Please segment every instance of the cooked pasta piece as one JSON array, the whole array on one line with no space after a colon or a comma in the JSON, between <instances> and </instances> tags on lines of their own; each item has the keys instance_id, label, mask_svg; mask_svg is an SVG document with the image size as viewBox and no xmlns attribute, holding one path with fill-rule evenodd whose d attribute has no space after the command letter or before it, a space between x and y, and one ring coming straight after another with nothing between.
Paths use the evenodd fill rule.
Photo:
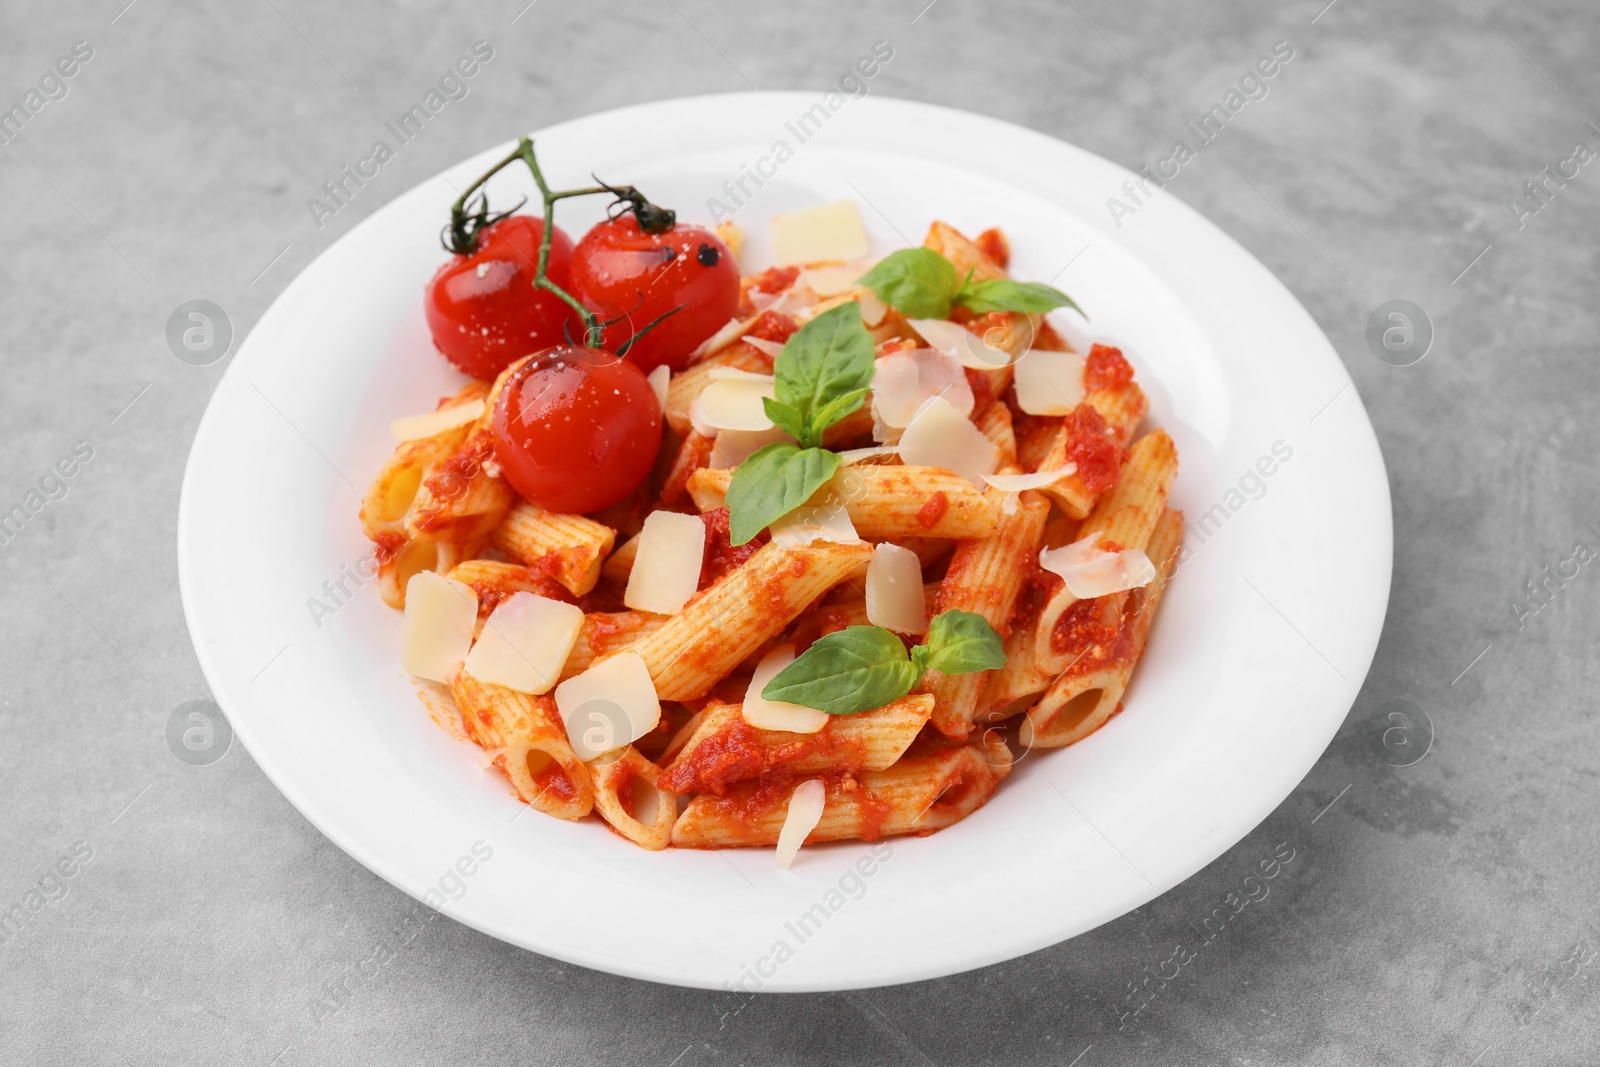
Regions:
<instances>
[{"instance_id":1,"label":"cooked pasta piece","mask_svg":"<svg viewBox=\"0 0 1600 1067\"><path fill-rule=\"evenodd\" d=\"M1177 454L1171 438L1161 429L1142 437L1132 448L1118 484L1102 497L1077 532L1078 541L1099 534L1101 546L1115 545L1120 550L1144 549L1158 519L1162 515L1177 468ZM1047 600L1040 615L1036 633L1036 660L1041 670L1059 674L1084 650L1069 647L1065 631L1076 625L1086 629L1115 627L1126 592L1112 594L1078 606L1077 599L1062 582Z\"/></svg>"},{"instance_id":2,"label":"cooked pasta piece","mask_svg":"<svg viewBox=\"0 0 1600 1067\"><path fill-rule=\"evenodd\" d=\"M677 816L676 797L659 787L661 769L638 752L631 744L588 762L593 781L594 809L614 831L626 839L649 851L667 848Z\"/></svg>"},{"instance_id":3,"label":"cooked pasta piece","mask_svg":"<svg viewBox=\"0 0 1600 1067\"><path fill-rule=\"evenodd\" d=\"M464 545L479 545L505 517L517 495L501 475L494 457L494 442L491 430L479 429L473 431L459 447L425 476L405 520L406 533L414 540L448 541Z\"/></svg>"},{"instance_id":4,"label":"cooked pasta piece","mask_svg":"<svg viewBox=\"0 0 1600 1067\"><path fill-rule=\"evenodd\" d=\"M822 777L828 791L822 818L805 840L810 843L849 839L874 840L884 836L930 832L947 827L980 807L1009 773L1012 759L1000 738L986 737L983 742L941 749L929 755L907 756L884 770ZM731 784L722 796L704 792L691 800L673 827L672 842L676 847L705 848L774 845L781 831L795 778L782 768L768 777Z\"/></svg>"},{"instance_id":5,"label":"cooked pasta piece","mask_svg":"<svg viewBox=\"0 0 1600 1067\"><path fill-rule=\"evenodd\" d=\"M472 424L461 424L433 436L399 442L368 489L360 510L360 519L364 532L369 539L394 551L406 539L405 520L428 472L453 454L472 432ZM475 381L462 388L457 394L438 405L441 410L483 399L487 390L483 383Z\"/></svg>"},{"instance_id":6,"label":"cooked pasta piece","mask_svg":"<svg viewBox=\"0 0 1600 1067\"><path fill-rule=\"evenodd\" d=\"M693 471L709 466L714 446L714 438L692 429L682 441L666 473L660 495L660 501L663 506L675 506L687 496L687 482Z\"/></svg>"},{"instance_id":7,"label":"cooked pasta piece","mask_svg":"<svg viewBox=\"0 0 1600 1067\"><path fill-rule=\"evenodd\" d=\"M1114 388L1090 390L1083 401L1094 409L1104 421L1106 438L1119 450L1126 450L1136 428L1147 410L1148 401L1141 388L1131 380ZM1075 471L1042 488L1065 514L1076 519L1088 516L1099 495L1088 487L1083 472ZM1044 471L1059 469L1070 460L1071 434L1065 420L1055 421L1054 431L1047 438L1047 446L1037 459L1034 469Z\"/></svg>"},{"instance_id":8,"label":"cooked pasta piece","mask_svg":"<svg viewBox=\"0 0 1600 1067\"><path fill-rule=\"evenodd\" d=\"M898 466L851 465L840 469L814 500L842 499L857 533L866 540L879 541L912 538L942 538L957 539L989 536L995 528L997 517L979 489L966 478L941 468ZM689 481L689 493L702 513L725 505L731 470L697 470Z\"/></svg>"},{"instance_id":9,"label":"cooked pasta piece","mask_svg":"<svg viewBox=\"0 0 1600 1067\"><path fill-rule=\"evenodd\" d=\"M952 610L979 613L1002 637L1008 632L1009 622L1027 576L1032 572L1050 507L1044 497L1033 491L1023 491L1009 514L999 503L1009 493L990 487L987 497L1000 518L995 532L988 537L960 542L954 553L931 614ZM937 698L932 722L944 735L959 739L969 733L989 671L949 676L930 670L923 686Z\"/></svg>"},{"instance_id":10,"label":"cooked pasta piece","mask_svg":"<svg viewBox=\"0 0 1600 1067\"><path fill-rule=\"evenodd\" d=\"M667 621L668 617L633 611L593 612L586 614L576 642L561 672L561 680L580 674L601 657L625 647L641 637L659 628Z\"/></svg>"},{"instance_id":11,"label":"cooked pasta piece","mask_svg":"<svg viewBox=\"0 0 1600 1067\"><path fill-rule=\"evenodd\" d=\"M1030 748L1055 748L1069 745L1093 733L1116 712L1134 670L1143 655L1149 629L1160 604L1165 587L1175 569L1182 538L1183 520L1181 511L1165 510L1149 539L1146 550L1156 566L1157 576L1146 586L1133 590L1120 605L1118 632L1106 656L1070 666L1026 713L1019 732L1019 742Z\"/></svg>"},{"instance_id":12,"label":"cooked pasta piece","mask_svg":"<svg viewBox=\"0 0 1600 1067\"><path fill-rule=\"evenodd\" d=\"M600 576L602 561L612 549L616 534L611 528L582 516L551 512L526 501L519 501L506 515L490 536L491 543L504 554L524 564L548 567L552 576L575 595L585 595L594 588Z\"/></svg>"},{"instance_id":13,"label":"cooked pasta piece","mask_svg":"<svg viewBox=\"0 0 1600 1067\"><path fill-rule=\"evenodd\" d=\"M411 578L421 571L432 571L447 575L453 568L469 559L481 548L481 544L462 544L446 541L411 540L403 542L396 551L386 554L383 545L379 545L379 592L386 605L402 610L405 605L405 591Z\"/></svg>"},{"instance_id":14,"label":"cooked pasta piece","mask_svg":"<svg viewBox=\"0 0 1600 1067\"><path fill-rule=\"evenodd\" d=\"M640 536L636 534L616 547L606 559L601 568L601 576L609 581L625 586L630 575L640 547Z\"/></svg>"},{"instance_id":15,"label":"cooked pasta piece","mask_svg":"<svg viewBox=\"0 0 1600 1067\"><path fill-rule=\"evenodd\" d=\"M563 600L567 598L566 590L553 580L519 564L485 559L469 559L457 564L446 572L446 576L470 586L478 596L478 619L474 637L480 635L486 619L502 601L514 593L524 592L552 599Z\"/></svg>"},{"instance_id":16,"label":"cooked pasta piece","mask_svg":"<svg viewBox=\"0 0 1600 1067\"><path fill-rule=\"evenodd\" d=\"M977 703L973 721L977 723L989 723L1001 721L1024 712L1056 677L1040 669L1035 658L1035 630L1030 626L1017 626L1006 636L1004 647L1006 662L1004 666L988 673Z\"/></svg>"},{"instance_id":17,"label":"cooked pasta piece","mask_svg":"<svg viewBox=\"0 0 1600 1067\"><path fill-rule=\"evenodd\" d=\"M760 729L745 722L739 704L711 703L699 715L693 733L674 749L674 756L664 769L664 780L674 792L722 792L728 784L758 776L775 767L785 767L798 775L830 771L876 771L892 766L909 747L933 711L934 699L926 694L913 694L872 710L844 716L831 716L820 732L810 734Z\"/></svg>"},{"instance_id":18,"label":"cooked pasta piece","mask_svg":"<svg viewBox=\"0 0 1600 1067\"><path fill-rule=\"evenodd\" d=\"M643 657L661 700L684 700L702 696L768 639L780 633L798 614L872 554L871 544L818 543L789 549L770 543L689 602L682 612L628 646Z\"/></svg>"},{"instance_id":19,"label":"cooked pasta piece","mask_svg":"<svg viewBox=\"0 0 1600 1067\"><path fill-rule=\"evenodd\" d=\"M559 818L580 819L592 810L594 798L590 769L574 753L551 695L537 697L478 681L464 670L458 673L450 686L467 736L484 748L492 763L511 783L518 796L535 809Z\"/></svg>"},{"instance_id":20,"label":"cooked pasta piece","mask_svg":"<svg viewBox=\"0 0 1600 1067\"><path fill-rule=\"evenodd\" d=\"M998 467L1002 470L1015 467L1017 463L1017 445L1011 412L1003 401L996 400L983 407L973 418L974 423L999 450Z\"/></svg>"}]
</instances>

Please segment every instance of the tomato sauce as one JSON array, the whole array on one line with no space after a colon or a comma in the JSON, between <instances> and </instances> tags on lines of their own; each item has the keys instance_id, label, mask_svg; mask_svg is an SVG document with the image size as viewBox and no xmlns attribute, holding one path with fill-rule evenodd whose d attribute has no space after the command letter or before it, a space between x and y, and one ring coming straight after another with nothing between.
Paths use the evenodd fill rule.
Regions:
<instances>
[{"instance_id":1,"label":"tomato sauce","mask_svg":"<svg viewBox=\"0 0 1600 1067\"><path fill-rule=\"evenodd\" d=\"M743 336L759 338L781 344L785 343L799 328L799 323L791 316L780 312L768 311L763 313Z\"/></svg>"},{"instance_id":2,"label":"tomato sauce","mask_svg":"<svg viewBox=\"0 0 1600 1067\"><path fill-rule=\"evenodd\" d=\"M744 564L770 538L765 531L744 545L736 546L731 545L728 507L724 506L701 514L706 530L705 546L699 588L704 590Z\"/></svg>"},{"instance_id":3,"label":"tomato sauce","mask_svg":"<svg viewBox=\"0 0 1600 1067\"><path fill-rule=\"evenodd\" d=\"M1075 601L1057 620L1050 636L1050 644L1053 651L1068 656L1072 662L1066 673L1077 675L1100 667L1110 659L1119 629L1117 616L1109 613L1106 597Z\"/></svg>"},{"instance_id":4,"label":"tomato sauce","mask_svg":"<svg viewBox=\"0 0 1600 1067\"><path fill-rule=\"evenodd\" d=\"M578 795L576 787L567 775L559 762L552 759L536 774L532 776L534 786L539 792L558 799L564 803L572 802Z\"/></svg>"},{"instance_id":5,"label":"tomato sauce","mask_svg":"<svg viewBox=\"0 0 1600 1067\"><path fill-rule=\"evenodd\" d=\"M1132 368L1118 348L1101 344L1094 344L1087 358L1084 376L1085 388L1090 391L1110 391L1119 389L1132 382L1134 376Z\"/></svg>"},{"instance_id":6,"label":"tomato sauce","mask_svg":"<svg viewBox=\"0 0 1600 1067\"><path fill-rule=\"evenodd\" d=\"M942 519L949 509L949 501L947 495L941 490L933 493L916 512L914 520L922 529L931 529Z\"/></svg>"},{"instance_id":7,"label":"tomato sauce","mask_svg":"<svg viewBox=\"0 0 1600 1067\"><path fill-rule=\"evenodd\" d=\"M694 472L709 465L714 447L714 439L693 430L684 440L664 482L660 494L660 502L665 507L675 506L688 497L687 483Z\"/></svg>"},{"instance_id":8,"label":"tomato sauce","mask_svg":"<svg viewBox=\"0 0 1600 1067\"><path fill-rule=\"evenodd\" d=\"M986 258L1002 269L1008 268L1009 263L1010 249L1008 240L999 228L990 228L979 234L974 242Z\"/></svg>"},{"instance_id":9,"label":"tomato sauce","mask_svg":"<svg viewBox=\"0 0 1600 1067\"><path fill-rule=\"evenodd\" d=\"M800 268L796 266L772 267L753 277L749 288L754 291L768 294L780 292L790 287L798 279Z\"/></svg>"},{"instance_id":10,"label":"tomato sauce","mask_svg":"<svg viewBox=\"0 0 1600 1067\"><path fill-rule=\"evenodd\" d=\"M1077 465L1077 475L1085 489L1094 493L1103 492L1117 485L1123 456L1122 451L1108 434L1106 423L1098 410L1088 403L1081 403L1063 419L1063 425L1067 435L1066 458Z\"/></svg>"},{"instance_id":11,"label":"tomato sauce","mask_svg":"<svg viewBox=\"0 0 1600 1067\"><path fill-rule=\"evenodd\" d=\"M1133 658L1137 618L1148 592L1139 588L1128 593L1075 602L1058 620L1050 636L1051 649L1071 658L1064 674L1075 677Z\"/></svg>"},{"instance_id":12,"label":"tomato sauce","mask_svg":"<svg viewBox=\"0 0 1600 1067\"><path fill-rule=\"evenodd\" d=\"M693 750L662 775L661 785L675 793L706 792L721 795L730 783L758 777L770 769L809 754L817 748L816 740L811 738L774 745L763 743L758 732L740 717L731 720L727 726L698 743Z\"/></svg>"}]
</instances>

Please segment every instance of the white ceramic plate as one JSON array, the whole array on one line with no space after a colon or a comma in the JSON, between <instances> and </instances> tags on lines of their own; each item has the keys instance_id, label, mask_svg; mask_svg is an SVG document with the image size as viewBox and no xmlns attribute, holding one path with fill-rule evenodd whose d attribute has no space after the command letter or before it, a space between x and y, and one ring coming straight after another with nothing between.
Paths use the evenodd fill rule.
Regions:
<instances>
[{"instance_id":1,"label":"white ceramic plate","mask_svg":"<svg viewBox=\"0 0 1600 1067\"><path fill-rule=\"evenodd\" d=\"M1093 322L1061 318L1076 337L1121 344L1152 399L1150 420L1176 438L1182 464L1173 495L1193 533L1123 712L1078 746L1024 757L986 808L932 837L806 849L790 872L777 871L771 850L642 852L592 820L571 824L526 811L472 744L452 738L432 720L397 664L401 623L356 569L369 550L355 519L362 491L390 449L389 420L428 409L460 380L432 350L419 305L424 284L443 258L437 237L455 193L509 148L500 145L405 193L339 240L288 286L236 354L201 423L184 478L178 537L183 602L201 666L237 734L289 801L339 846L413 897L439 890L447 914L493 936L574 963L665 983L753 990L828 990L931 978L1015 957L1069 938L1127 912L1195 873L1248 833L1285 798L1319 757L1354 699L1378 641L1391 577L1391 513L1384 465L1367 417L1339 359L1308 313L1257 260L1172 195L1161 195L1115 227L1105 205L1131 175L1105 160L1037 133L976 115L875 97L847 101L802 145L792 125L820 99L812 94L734 94L650 104L568 122L537 135L541 161L554 187L587 184L588 173L637 185L693 222L709 222L708 197L734 204L723 183L757 167L768 175L737 213L750 235L743 268L762 267L767 217L841 196L858 199L877 252L918 242L935 217L971 233L1001 225L1011 238L1016 276L1055 282L1088 310ZM567 201L557 218L575 236L600 216L601 202ZM507 171L490 188L504 206L532 187L524 174ZM780 139L794 151L776 169L770 155ZM313 597L339 610L314 620Z\"/></svg>"}]
</instances>

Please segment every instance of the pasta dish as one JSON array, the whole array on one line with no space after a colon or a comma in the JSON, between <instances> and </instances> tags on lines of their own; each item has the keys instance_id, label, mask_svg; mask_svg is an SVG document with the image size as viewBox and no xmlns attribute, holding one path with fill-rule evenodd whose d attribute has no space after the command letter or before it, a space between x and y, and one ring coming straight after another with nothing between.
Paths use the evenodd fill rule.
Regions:
<instances>
[{"instance_id":1,"label":"pasta dish","mask_svg":"<svg viewBox=\"0 0 1600 1067\"><path fill-rule=\"evenodd\" d=\"M981 808L1023 754L1081 742L1117 714L1176 563L1184 520L1167 502L1178 464L1172 438L1143 424L1148 402L1123 351L1101 343L1076 352L1048 316L1083 314L1065 292L1009 276L1009 238L995 228L970 236L936 220L918 247L873 254L854 202L825 203L774 218L759 271L741 273L739 257L753 241L736 226L692 226L630 185L551 190L526 138L456 201L442 239L451 255L426 288L424 307L436 347L469 378L435 408L394 422L395 447L364 497L359 520L376 547L382 598L403 613L402 668L449 691L465 733L522 802L558 819L595 817L643 849L774 846L784 868L807 843L938 832ZM519 163L532 175L543 216L490 211L483 183ZM555 205L577 195L611 197L609 215L575 242L554 224Z\"/></svg>"}]
</instances>

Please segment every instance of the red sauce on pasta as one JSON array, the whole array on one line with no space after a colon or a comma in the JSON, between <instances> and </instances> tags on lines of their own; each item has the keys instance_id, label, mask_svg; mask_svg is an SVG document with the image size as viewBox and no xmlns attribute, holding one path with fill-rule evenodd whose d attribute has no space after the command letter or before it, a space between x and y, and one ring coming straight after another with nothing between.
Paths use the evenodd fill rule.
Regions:
<instances>
[{"instance_id":1,"label":"red sauce on pasta","mask_svg":"<svg viewBox=\"0 0 1600 1067\"><path fill-rule=\"evenodd\" d=\"M565 803L575 800L578 795L576 788L559 763L553 759L533 777L534 786L540 792L558 799Z\"/></svg>"},{"instance_id":2,"label":"red sauce on pasta","mask_svg":"<svg viewBox=\"0 0 1600 1067\"><path fill-rule=\"evenodd\" d=\"M1121 451L1108 434L1106 423L1098 410L1088 403L1081 403L1063 419L1063 424L1067 434L1066 458L1077 465L1077 474L1086 490L1095 493L1103 492L1115 486L1118 480L1123 456Z\"/></svg>"},{"instance_id":3,"label":"red sauce on pasta","mask_svg":"<svg viewBox=\"0 0 1600 1067\"><path fill-rule=\"evenodd\" d=\"M1087 358L1084 376L1085 388L1090 391L1119 389L1130 383L1134 376L1133 370L1119 348L1094 343Z\"/></svg>"},{"instance_id":4,"label":"red sauce on pasta","mask_svg":"<svg viewBox=\"0 0 1600 1067\"><path fill-rule=\"evenodd\" d=\"M764 293L778 293L790 287L797 280L800 268L796 266L772 267L753 277L750 286L751 290Z\"/></svg>"},{"instance_id":5,"label":"red sauce on pasta","mask_svg":"<svg viewBox=\"0 0 1600 1067\"><path fill-rule=\"evenodd\" d=\"M699 588L705 589L744 564L769 538L765 530L750 542L736 547L731 544L728 507L724 506L701 514L706 530L704 553Z\"/></svg>"},{"instance_id":6,"label":"red sauce on pasta","mask_svg":"<svg viewBox=\"0 0 1600 1067\"><path fill-rule=\"evenodd\" d=\"M813 738L773 745L762 743L759 732L737 716L727 726L701 741L661 777L661 785L674 793L709 792L721 795L730 783L760 776L773 767L790 762L812 752L817 746Z\"/></svg>"},{"instance_id":7,"label":"red sauce on pasta","mask_svg":"<svg viewBox=\"0 0 1600 1067\"><path fill-rule=\"evenodd\" d=\"M799 329L799 325L792 316L780 312L768 311L762 314L743 336L754 337L782 344Z\"/></svg>"},{"instance_id":8,"label":"red sauce on pasta","mask_svg":"<svg viewBox=\"0 0 1600 1067\"><path fill-rule=\"evenodd\" d=\"M996 228L991 228L982 232L975 238L974 242L985 257L1002 269L1008 267L1010 252L1009 242L1002 231Z\"/></svg>"},{"instance_id":9,"label":"red sauce on pasta","mask_svg":"<svg viewBox=\"0 0 1600 1067\"><path fill-rule=\"evenodd\" d=\"M916 523L924 529L929 529L935 526L948 511L949 503L947 495L941 490L933 493L916 512L915 519Z\"/></svg>"},{"instance_id":10,"label":"red sauce on pasta","mask_svg":"<svg viewBox=\"0 0 1600 1067\"><path fill-rule=\"evenodd\" d=\"M1068 673L1075 675L1099 668L1110 660L1119 629L1117 615L1112 615L1108 620L1106 597L1075 601L1058 619L1050 635L1050 645L1055 652L1067 656L1071 664L1068 668Z\"/></svg>"}]
</instances>

